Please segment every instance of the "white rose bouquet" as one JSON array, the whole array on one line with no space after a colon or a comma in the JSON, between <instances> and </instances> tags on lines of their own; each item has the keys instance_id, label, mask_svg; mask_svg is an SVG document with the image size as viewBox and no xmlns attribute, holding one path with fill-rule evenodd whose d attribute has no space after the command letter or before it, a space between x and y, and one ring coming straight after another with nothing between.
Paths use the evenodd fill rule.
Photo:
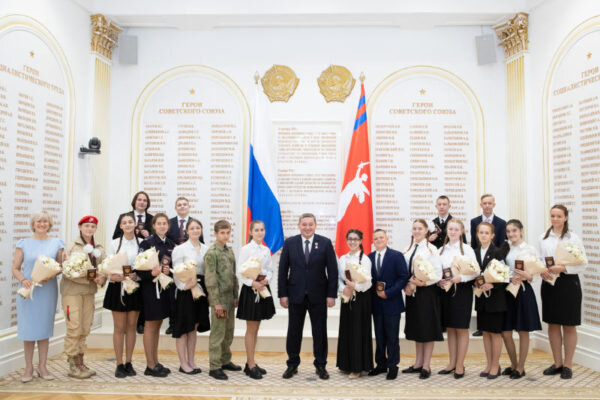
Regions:
<instances>
[{"instance_id":1,"label":"white rose bouquet","mask_svg":"<svg viewBox=\"0 0 600 400\"><path fill-rule=\"evenodd\" d=\"M452 266L457 270L459 274L467 275L471 275L480 273L480 268L476 260L472 258L462 255L464 256L455 256L452 262Z\"/></svg>"},{"instance_id":2,"label":"white rose bouquet","mask_svg":"<svg viewBox=\"0 0 600 400\"><path fill-rule=\"evenodd\" d=\"M262 274L262 263L259 257L249 257L240 267L240 274L244 277L249 279L256 280L258 276ZM265 287L258 293L262 298L266 298L271 297L271 294L267 288ZM253 289L256 292L257 291Z\"/></svg>"},{"instance_id":3,"label":"white rose bouquet","mask_svg":"<svg viewBox=\"0 0 600 400\"><path fill-rule=\"evenodd\" d=\"M98 272L102 275L108 278L109 276L114 274L119 275L123 275L123 266L128 264L128 258L126 253L120 253L106 257L103 261L98 267ZM124 290L127 294L131 294L135 292L139 287L139 283L134 281L128 276L121 282Z\"/></svg>"},{"instance_id":4,"label":"white rose bouquet","mask_svg":"<svg viewBox=\"0 0 600 400\"><path fill-rule=\"evenodd\" d=\"M371 276L370 271L365 270L363 266L357 263L350 263L346 265L345 270L347 273L346 278L349 273L350 280L356 283L363 283L371 280ZM353 299L355 294L355 290L352 291L352 296L348 296L342 292L341 297L342 303L347 303Z\"/></svg>"},{"instance_id":5,"label":"white rose bouquet","mask_svg":"<svg viewBox=\"0 0 600 400\"><path fill-rule=\"evenodd\" d=\"M87 275L87 270L92 268L87 255L82 253L72 253L69 257L63 264L63 274L67 277L73 279L84 277Z\"/></svg>"},{"instance_id":6,"label":"white rose bouquet","mask_svg":"<svg viewBox=\"0 0 600 400\"><path fill-rule=\"evenodd\" d=\"M60 264L53 259L45 256L39 256L36 260L30 278L32 284L30 288L21 287L17 292L22 298L26 299L31 298L33 301L33 292L35 287L40 287L42 286L41 282L45 281L54 277L62 271Z\"/></svg>"},{"instance_id":7,"label":"white rose bouquet","mask_svg":"<svg viewBox=\"0 0 600 400\"><path fill-rule=\"evenodd\" d=\"M492 259L488 264L483 274L486 283L497 283L508 282L510 275L510 268L506 265L495 259ZM479 288L475 288L475 294L478 298L484 292Z\"/></svg>"},{"instance_id":8,"label":"white rose bouquet","mask_svg":"<svg viewBox=\"0 0 600 400\"><path fill-rule=\"evenodd\" d=\"M179 264L174 267L172 271L174 276L180 281L185 284L187 284L190 282L197 281L197 277L196 272L197 263L193 260L189 260ZM198 283L191 289L191 293L194 300L198 300L201 296L206 296L202 288Z\"/></svg>"}]
</instances>

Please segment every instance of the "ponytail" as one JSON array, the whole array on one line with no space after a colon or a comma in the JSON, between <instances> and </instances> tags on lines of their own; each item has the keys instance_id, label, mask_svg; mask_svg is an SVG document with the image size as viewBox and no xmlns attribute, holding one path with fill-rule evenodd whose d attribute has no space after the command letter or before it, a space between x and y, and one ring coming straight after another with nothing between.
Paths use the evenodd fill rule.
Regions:
<instances>
[{"instance_id":1,"label":"ponytail","mask_svg":"<svg viewBox=\"0 0 600 400\"><path fill-rule=\"evenodd\" d=\"M558 209L562 211L567 219L565 221L560 237L560 239L563 239L566 234L567 234L569 230L568 223L568 208L561 204L557 204L553 206L552 205L551 209ZM543 240L547 239L552 229L552 227L550 227L546 232L543 238Z\"/></svg>"}]
</instances>

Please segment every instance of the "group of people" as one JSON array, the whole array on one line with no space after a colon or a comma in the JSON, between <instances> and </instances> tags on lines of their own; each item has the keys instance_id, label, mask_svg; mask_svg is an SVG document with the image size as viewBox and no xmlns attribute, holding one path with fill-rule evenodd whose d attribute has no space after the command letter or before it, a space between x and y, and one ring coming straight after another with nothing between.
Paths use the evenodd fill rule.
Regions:
<instances>
[{"instance_id":1,"label":"group of people","mask_svg":"<svg viewBox=\"0 0 600 400\"><path fill-rule=\"evenodd\" d=\"M467 244L464 223L450 215L450 199L442 195L436 201L438 216L433 220L415 219L410 240L402 253L389 247L386 231L377 228L373 234L374 252L365 251L362 244L363 232L351 228L341 240L346 240L350 251L337 259L331 240L315 233L318 224L314 214L301 214L298 225L300 233L285 240L279 261L277 289L280 306L289 310L286 349L288 360L283 379L292 378L298 371L303 328L307 311L312 325L314 364L318 378L327 379L327 308L334 306L339 295L344 300L341 305L336 366L351 379L385 373L388 380L397 378L400 358L399 333L401 314L406 312L405 337L417 343L415 363L400 372L417 374L422 379L429 379L434 341L443 341L446 332L449 356L448 364L437 373L460 379L466 374L464 364L469 342L469 327L474 302L478 329L482 331L487 363L480 376L491 380L505 374L516 380L524 376L530 332L541 329L536 296L531 284L533 276L514 267L517 256L526 251L543 258L553 256L558 242L569 241L584 249L578 236L568 229L568 209L558 204L550 210L551 227L543 234L536 248L523 241L523 224L514 218L506 222L493 214L494 197L488 194L481 196L482 215L471 220L471 245ZM93 321L95 292L107 284L103 306L113 313L113 340L117 379L137 375L132 363L137 331L142 330L146 362L145 375L165 378L171 371L158 361L158 340L163 319L170 318L168 333L175 337L180 373L193 375L202 372L194 360L197 332L209 331L209 376L219 380L229 379L225 371L242 371L242 367L232 363L231 352L235 318L246 321L245 343L247 359L243 372L252 379L260 379L268 372L256 364L255 351L260 322L275 315L273 296L258 295L269 289L274 272L271 252L263 243L265 225L260 221L250 222L248 243L240 249L237 263L229 243L231 224L223 219L214 224L214 244L205 245L202 223L189 215L189 201L182 196L175 201L176 217L170 219L165 213L149 214L150 199L144 191L136 193L131 204L133 210L119 216L114 236L107 250L111 254L124 253L132 267L137 255L153 247L158 253L159 265L150 270L132 269L129 274L72 278L65 275L60 279L61 303L66 322L65 351L69 365L69 376L84 379L96 374L84 362L85 343ZM66 246L62 240L48 237L53 218L42 211L31 216L32 237L17 242L12 273L25 289L36 285L35 298L17 298L18 336L24 343L26 367L21 381L30 382L35 374L44 379L53 379L46 365L49 338L53 335L54 317L59 291L56 277L40 283L31 281L32 268L40 255L50 257L62 264L72 253L85 253L94 268L106 258L106 250L93 239L99 220L91 215L79 220L79 236ZM582 292L578 275L586 266L553 265L542 276L541 291L542 319L547 325L554 362L543 374L570 378L581 315ZM449 268L457 254L476 260L482 272L493 258L509 265L511 272L510 283L521 286L516 298L505 290L508 282L483 284L486 295L473 299L473 285L477 274L444 277L442 271ZM185 283L173 276L175 284L162 290L157 280L160 274L172 276L174 266L189 261L195 262L197 280ZM414 259L437 257L435 278L424 282L414 276ZM252 258L260 260L261 273L255 280L242 275L240 266ZM369 278L355 282L346 271L357 264ZM498 363L504 342L511 364L503 370ZM130 293L124 289L123 280L138 281L140 290ZM38 345L39 365L34 371L33 356L36 341ZM195 299L191 290L199 286L205 295ZM519 353L513 340L513 330L519 333ZM372 326L375 332L376 353L373 361ZM551 274L560 276L553 285L547 284Z\"/></svg>"}]
</instances>

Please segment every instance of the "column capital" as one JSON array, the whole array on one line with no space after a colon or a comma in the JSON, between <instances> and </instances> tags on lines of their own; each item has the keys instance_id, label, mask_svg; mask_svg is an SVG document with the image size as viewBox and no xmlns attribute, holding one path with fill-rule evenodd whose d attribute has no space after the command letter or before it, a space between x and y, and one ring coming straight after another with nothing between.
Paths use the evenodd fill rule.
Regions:
<instances>
[{"instance_id":1,"label":"column capital","mask_svg":"<svg viewBox=\"0 0 600 400\"><path fill-rule=\"evenodd\" d=\"M107 19L101 14L95 14L90 16L92 28L91 51L100 55L110 60L112 59L112 51L117 45L118 37L122 30L121 28Z\"/></svg>"},{"instance_id":2,"label":"column capital","mask_svg":"<svg viewBox=\"0 0 600 400\"><path fill-rule=\"evenodd\" d=\"M528 14L523 12L519 12L512 18L495 26L494 27L497 37L504 49L506 59L527 52L529 43L528 36Z\"/></svg>"}]
</instances>

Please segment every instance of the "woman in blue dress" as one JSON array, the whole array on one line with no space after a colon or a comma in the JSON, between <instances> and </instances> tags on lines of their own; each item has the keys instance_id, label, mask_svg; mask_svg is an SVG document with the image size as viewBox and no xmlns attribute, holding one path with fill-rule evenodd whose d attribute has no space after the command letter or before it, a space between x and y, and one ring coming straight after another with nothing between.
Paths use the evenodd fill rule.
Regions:
<instances>
[{"instance_id":1,"label":"woman in blue dress","mask_svg":"<svg viewBox=\"0 0 600 400\"><path fill-rule=\"evenodd\" d=\"M39 362L37 372L40 377L47 380L55 379L48 370L46 365L49 343L49 338L53 336L53 332L58 293L57 280L55 276L35 289L33 298L25 299L18 295L16 299L17 311L17 337L24 341L24 350L26 366L22 379L24 383L32 380L34 370L33 365L33 357L36 341L38 345ZM30 219L30 225L34 235L30 238L22 239L17 242L13 260L12 273L25 289L32 287L31 275L35 262L39 256L46 256L60 262L65 245L62 240L48 237L48 233L52 227L52 218L47 212L43 211L32 215Z\"/></svg>"}]
</instances>

